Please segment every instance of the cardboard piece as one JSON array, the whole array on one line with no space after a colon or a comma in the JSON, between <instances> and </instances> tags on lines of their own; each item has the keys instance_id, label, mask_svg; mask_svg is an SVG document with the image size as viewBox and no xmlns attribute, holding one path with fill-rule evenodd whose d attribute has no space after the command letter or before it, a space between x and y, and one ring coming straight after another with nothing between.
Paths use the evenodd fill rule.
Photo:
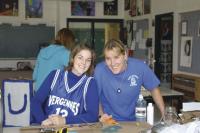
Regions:
<instances>
[{"instance_id":1,"label":"cardboard piece","mask_svg":"<svg viewBox=\"0 0 200 133\"><path fill-rule=\"evenodd\" d=\"M54 126L48 127L48 131L51 132L55 132L55 131L60 129L61 128L67 128L68 132L69 133L99 133L110 132L125 133L129 133L133 131L134 133L138 133L144 130L152 128L151 127L148 123L144 122L119 122L119 124L115 125L102 125L102 123L91 123L83 124L69 125L65 125L61 127L56 127ZM23 133L41 133L41 130L42 132L44 128L40 126L31 126L27 127L24 127L20 129L20 132Z\"/></svg>"}]
</instances>

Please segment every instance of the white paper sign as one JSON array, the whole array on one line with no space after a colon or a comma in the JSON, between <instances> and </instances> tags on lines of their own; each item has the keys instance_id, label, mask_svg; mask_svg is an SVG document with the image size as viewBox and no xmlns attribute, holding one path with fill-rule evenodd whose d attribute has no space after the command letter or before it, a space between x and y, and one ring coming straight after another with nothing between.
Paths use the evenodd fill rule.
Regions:
<instances>
[{"instance_id":1,"label":"white paper sign","mask_svg":"<svg viewBox=\"0 0 200 133\"><path fill-rule=\"evenodd\" d=\"M185 37L181 37L181 53L180 62L180 66L189 67L191 67L192 61L192 37L188 37L189 36Z\"/></svg>"},{"instance_id":2,"label":"white paper sign","mask_svg":"<svg viewBox=\"0 0 200 133\"><path fill-rule=\"evenodd\" d=\"M3 108L3 126L29 126L30 124L30 98L32 90L32 84L29 82L20 80L19 82L11 80L7 80L3 82Z\"/></svg>"},{"instance_id":3,"label":"white paper sign","mask_svg":"<svg viewBox=\"0 0 200 133\"><path fill-rule=\"evenodd\" d=\"M200 102L186 102L188 103L183 103L183 106L182 111L195 111L199 110L200 112Z\"/></svg>"}]
</instances>

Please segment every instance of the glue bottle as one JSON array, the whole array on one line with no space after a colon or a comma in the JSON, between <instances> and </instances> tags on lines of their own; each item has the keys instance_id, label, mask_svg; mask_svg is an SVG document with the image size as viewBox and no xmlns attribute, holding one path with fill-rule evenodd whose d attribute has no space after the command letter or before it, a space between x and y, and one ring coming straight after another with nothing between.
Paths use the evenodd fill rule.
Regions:
<instances>
[{"instance_id":1,"label":"glue bottle","mask_svg":"<svg viewBox=\"0 0 200 133\"><path fill-rule=\"evenodd\" d=\"M149 123L151 125L155 124L154 123L154 107L152 103L148 103L147 110L147 123Z\"/></svg>"}]
</instances>

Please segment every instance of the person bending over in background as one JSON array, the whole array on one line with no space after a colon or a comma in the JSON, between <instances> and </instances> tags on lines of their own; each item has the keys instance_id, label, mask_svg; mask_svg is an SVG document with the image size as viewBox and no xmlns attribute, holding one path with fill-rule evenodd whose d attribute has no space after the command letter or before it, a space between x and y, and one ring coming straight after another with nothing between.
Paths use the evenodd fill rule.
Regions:
<instances>
[{"instance_id":1,"label":"person bending over in background","mask_svg":"<svg viewBox=\"0 0 200 133\"><path fill-rule=\"evenodd\" d=\"M101 102L103 114L100 120L104 121L104 120L112 118L118 121L136 121L135 114L135 107L140 93L141 85L145 88L150 91L155 102L160 110L161 114L164 115L164 104L163 99L158 88L157 88L160 82L153 72L144 62L134 58L128 58L126 50L123 43L119 40L112 39L105 44L104 51L105 61L98 64L95 69L94 76L96 80L98 86L98 90Z\"/></svg>"},{"instance_id":2,"label":"person bending over in background","mask_svg":"<svg viewBox=\"0 0 200 133\"><path fill-rule=\"evenodd\" d=\"M98 122L99 107L99 103L97 86L94 78L90 76L92 74L94 67L94 53L88 46L84 45L78 45L71 51L70 59L68 67L64 70L57 69L51 72L44 81L39 89L31 101L31 123L40 123L44 126L55 125L72 124L79 123Z\"/></svg>"},{"instance_id":3,"label":"person bending over in background","mask_svg":"<svg viewBox=\"0 0 200 133\"><path fill-rule=\"evenodd\" d=\"M74 34L69 29L65 28L64 28L60 30L59 30L53 43L48 46L49 47L43 48L41 49L38 55L35 67L33 73L32 77L35 83L35 85L34 90L37 91L42 83L46 77L52 70L57 69L63 69L68 64L70 51L74 46L75 40Z\"/></svg>"}]
</instances>

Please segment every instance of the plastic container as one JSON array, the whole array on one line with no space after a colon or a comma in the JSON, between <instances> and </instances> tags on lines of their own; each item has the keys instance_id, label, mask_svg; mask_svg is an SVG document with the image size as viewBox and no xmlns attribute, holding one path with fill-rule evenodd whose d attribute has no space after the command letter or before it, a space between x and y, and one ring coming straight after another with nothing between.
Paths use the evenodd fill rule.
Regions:
<instances>
[{"instance_id":1,"label":"plastic container","mask_svg":"<svg viewBox=\"0 0 200 133\"><path fill-rule=\"evenodd\" d=\"M147 123L149 123L151 125L155 124L154 123L154 107L152 103L148 103L147 110Z\"/></svg>"},{"instance_id":2,"label":"plastic container","mask_svg":"<svg viewBox=\"0 0 200 133\"><path fill-rule=\"evenodd\" d=\"M177 115L175 107L168 106L167 108L166 106L165 113L165 123L169 126L175 123L177 123Z\"/></svg>"},{"instance_id":3,"label":"plastic container","mask_svg":"<svg viewBox=\"0 0 200 133\"><path fill-rule=\"evenodd\" d=\"M135 111L136 121L142 122L146 122L146 107L147 103L144 99L142 95L140 93L139 97L138 102L137 100Z\"/></svg>"}]
</instances>

